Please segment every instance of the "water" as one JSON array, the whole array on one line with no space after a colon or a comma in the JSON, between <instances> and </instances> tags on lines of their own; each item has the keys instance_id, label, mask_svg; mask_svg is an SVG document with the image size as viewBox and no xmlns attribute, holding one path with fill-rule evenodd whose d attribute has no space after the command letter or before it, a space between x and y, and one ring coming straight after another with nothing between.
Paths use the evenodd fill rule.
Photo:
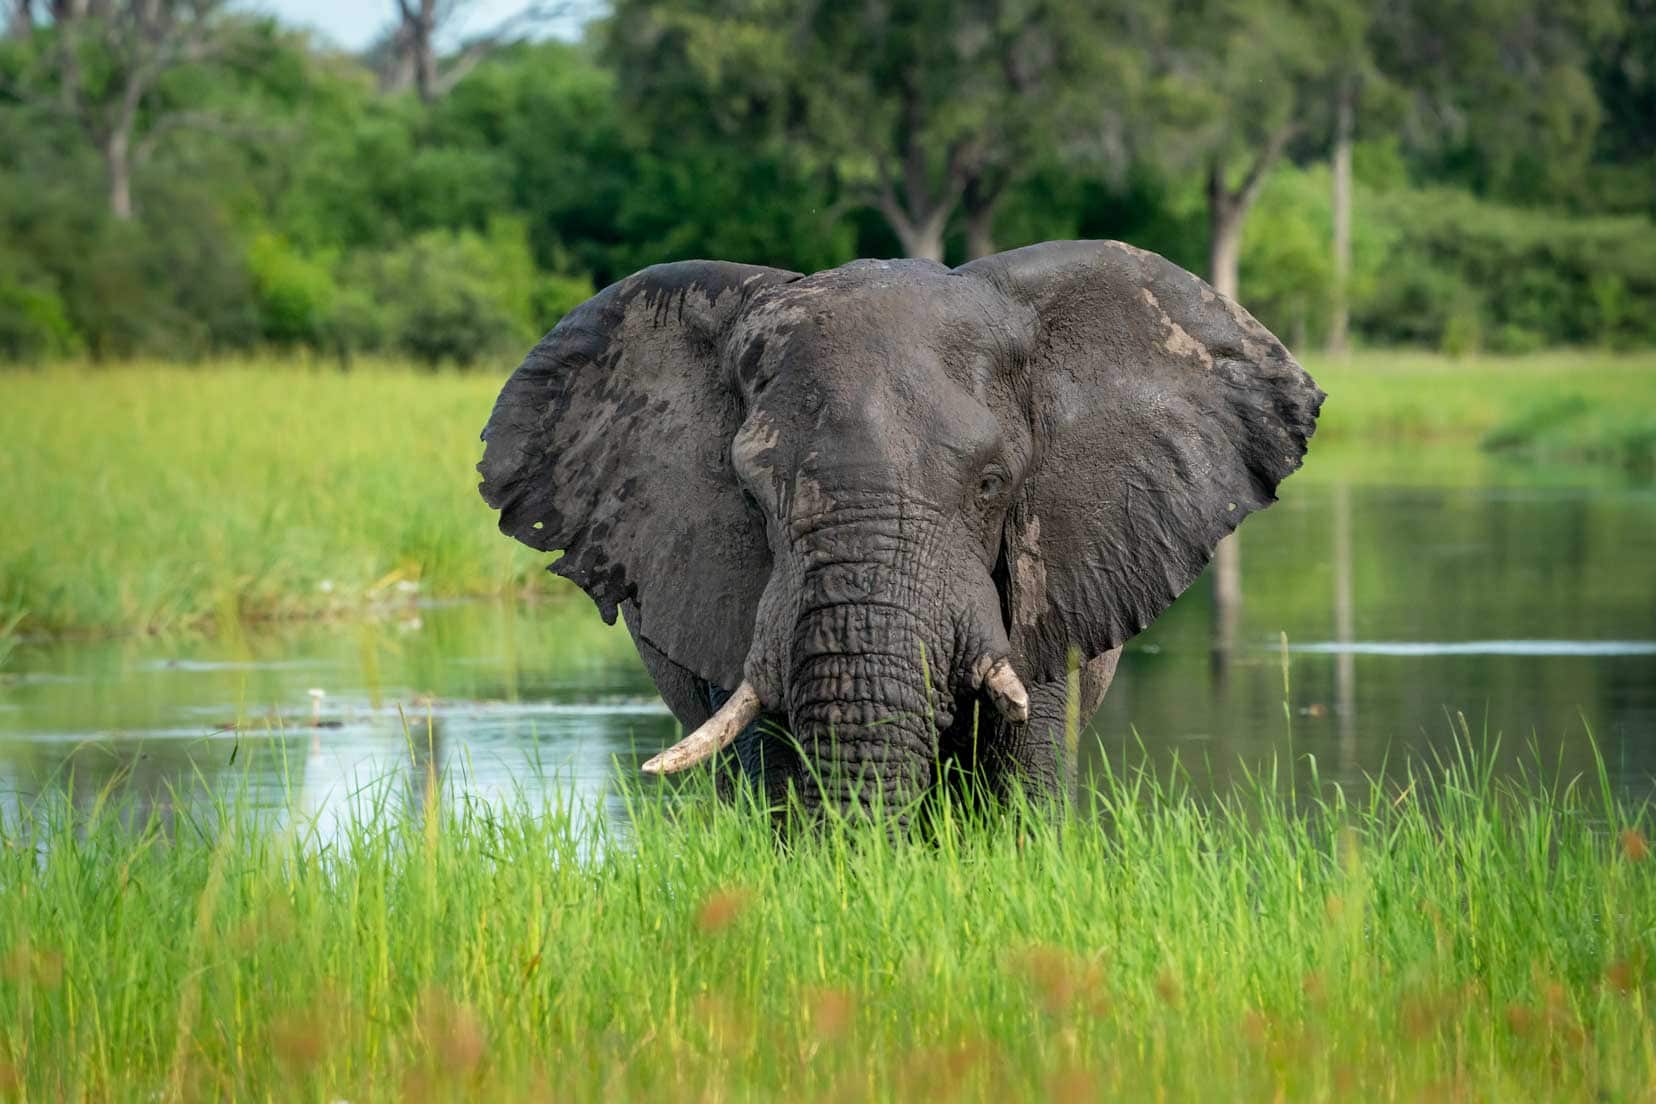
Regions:
<instances>
[{"instance_id":1,"label":"water","mask_svg":"<svg viewBox=\"0 0 1656 1104\"><path fill-rule=\"evenodd\" d=\"M1503 736L1500 769L1515 770L1532 745L1567 774L1593 770L1590 730L1618 788L1650 793L1656 776L1656 491L1613 486L1346 486L1291 480L1279 506L1248 521L1241 539L1246 597L1234 648L1215 651L1211 590L1200 582L1125 653L1114 688L1083 740L1087 763L1179 760L1193 769L1199 786L1222 786L1245 766L1314 755L1323 777L1355 782L1406 756L1448 749L1456 726ZM488 798L553 786L616 811L611 781L675 738L676 730L621 630L605 628L586 599L575 593L540 605L461 604L423 607L382 622L261 629L242 639L21 644L0 673L0 809L12 813L48 789L72 784L83 800L117 777L169 817L210 793L240 787L271 809L297 808L326 821L363 783L401 774L417 784L432 763L466 793ZM1284 700L1282 634L1286 634L1290 687Z\"/></svg>"}]
</instances>

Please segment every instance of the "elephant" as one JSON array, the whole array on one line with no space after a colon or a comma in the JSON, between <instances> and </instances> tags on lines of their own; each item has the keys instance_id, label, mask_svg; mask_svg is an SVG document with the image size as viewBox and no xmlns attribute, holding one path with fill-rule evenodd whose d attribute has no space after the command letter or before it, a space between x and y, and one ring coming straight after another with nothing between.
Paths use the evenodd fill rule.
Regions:
<instances>
[{"instance_id":1,"label":"elephant","mask_svg":"<svg viewBox=\"0 0 1656 1104\"><path fill-rule=\"evenodd\" d=\"M995 793L1063 794L1072 768L1063 733L1098 709L1124 646L1200 575L1218 543L1249 514L1275 501L1277 484L1301 465L1324 394L1279 341L1238 304L1163 257L1113 241L1048 241L949 267L927 260L860 260L809 275L747 264L695 260L658 264L613 284L564 317L505 382L484 431L480 490L504 533L538 550L563 554L549 569L584 589L608 624L622 614L645 668L688 736L643 766L654 774L716 759L753 782L774 808L902 818L947 775L977 779Z\"/></svg>"}]
</instances>

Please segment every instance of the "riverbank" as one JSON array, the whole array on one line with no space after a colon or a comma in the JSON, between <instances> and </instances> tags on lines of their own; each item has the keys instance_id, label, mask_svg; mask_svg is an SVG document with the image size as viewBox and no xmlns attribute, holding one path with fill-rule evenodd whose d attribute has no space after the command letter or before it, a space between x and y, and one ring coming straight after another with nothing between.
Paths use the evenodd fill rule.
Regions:
<instances>
[{"instance_id":1,"label":"riverbank","mask_svg":"<svg viewBox=\"0 0 1656 1104\"><path fill-rule=\"evenodd\" d=\"M1462 449L1473 447L1530 462L1594 464L1646 478L1656 473L1656 353L1621 354L1590 350L1549 352L1520 357L1477 356L1457 359L1428 353L1371 351L1336 360L1308 356L1305 363L1329 395L1314 446L1444 446Z\"/></svg>"},{"instance_id":2,"label":"riverbank","mask_svg":"<svg viewBox=\"0 0 1656 1104\"><path fill-rule=\"evenodd\" d=\"M844 826L783 851L759 813L710 805L702 788L663 803L635 795L625 830L558 804L489 806L438 798L443 783L369 785L326 840L303 815L255 818L233 793L207 813L158 812L131 822L121 790L44 802L0 832L0 1094L25 1099L167 1099L964 1100L1641 1100L1656 1076L1656 1022L1651 1015L1656 899L1649 806L1629 806L1593 779L1498 783L1475 754L1348 793L1278 776L1213 803L1141 775L1104 779L1087 825L941 814L929 843L896 847Z\"/></svg>"},{"instance_id":3,"label":"riverbank","mask_svg":"<svg viewBox=\"0 0 1656 1104\"><path fill-rule=\"evenodd\" d=\"M10 635L215 631L262 620L357 615L426 599L552 593L542 556L499 536L475 489L478 436L506 370L465 375L378 364L342 374L327 365L240 363L210 366L139 365L105 369L67 367L0 375L0 486L6 488L6 528L0 535L0 641ZM1462 478L1480 443L1547 464L1590 462L1593 479L1646 470L1656 442L1656 354L1551 353L1513 360L1371 352L1335 363L1306 358L1330 398L1302 480L1388 478L1401 462L1423 478Z\"/></svg>"}]
</instances>

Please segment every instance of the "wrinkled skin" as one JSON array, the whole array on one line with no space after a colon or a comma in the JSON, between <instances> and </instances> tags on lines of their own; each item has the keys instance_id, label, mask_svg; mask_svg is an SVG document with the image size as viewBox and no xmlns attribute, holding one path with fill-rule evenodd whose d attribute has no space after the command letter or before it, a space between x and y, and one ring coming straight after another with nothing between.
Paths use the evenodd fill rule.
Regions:
<instances>
[{"instance_id":1,"label":"wrinkled skin","mask_svg":"<svg viewBox=\"0 0 1656 1104\"><path fill-rule=\"evenodd\" d=\"M1277 483L1300 465L1323 395L1277 340L1235 304L1170 262L1116 242L1049 242L949 269L924 261L861 261L810 276L714 261L652 267L599 293L544 338L504 387L485 432L482 491L507 533L539 549L565 551L553 569L585 588L608 622L623 616L664 699L685 726L697 726L744 678L757 692L765 720L738 738L735 754L773 800L793 792L806 809L867 809L875 791L894 810L923 794L946 762L961 763L993 787L1055 792L1064 784L1067 670L1079 661L1081 722L1098 707L1122 646L1198 576L1219 540L1252 511L1274 502ZM1028 722L1009 721L983 685L986 670L1008 660L1029 692Z\"/></svg>"}]
</instances>

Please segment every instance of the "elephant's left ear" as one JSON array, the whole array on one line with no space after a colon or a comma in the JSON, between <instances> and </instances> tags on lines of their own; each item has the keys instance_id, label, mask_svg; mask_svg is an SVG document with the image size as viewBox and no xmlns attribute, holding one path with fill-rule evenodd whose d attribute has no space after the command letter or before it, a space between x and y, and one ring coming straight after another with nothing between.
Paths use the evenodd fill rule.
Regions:
<instances>
[{"instance_id":1,"label":"elephant's left ear","mask_svg":"<svg viewBox=\"0 0 1656 1104\"><path fill-rule=\"evenodd\" d=\"M1277 484L1300 465L1324 395L1278 340L1237 304L1166 259L1117 242L1051 242L987 257L957 270L998 287L1032 330L1027 386L1035 438L1035 460L1009 518L1006 537L1013 645L1036 680L1060 675L1072 646L1088 659L1120 645L1145 627L1199 576L1218 542L1249 514L1274 502Z\"/></svg>"}]
</instances>

